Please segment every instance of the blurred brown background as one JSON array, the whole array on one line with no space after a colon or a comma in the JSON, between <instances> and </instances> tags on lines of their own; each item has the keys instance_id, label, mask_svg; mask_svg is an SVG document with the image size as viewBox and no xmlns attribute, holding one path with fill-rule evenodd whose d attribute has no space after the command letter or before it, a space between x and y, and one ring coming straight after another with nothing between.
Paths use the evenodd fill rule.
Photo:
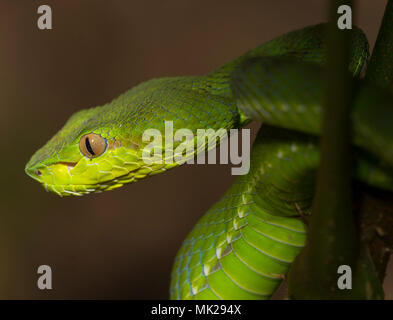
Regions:
<instances>
[{"instance_id":1,"label":"blurred brown background","mask_svg":"<svg viewBox=\"0 0 393 320\"><path fill-rule=\"evenodd\" d=\"M182 241L200 216L223 194L233 180L228 166L212 165L185 166L114 191L80 198L61 198L45 192L44 188L24 174L24 166L33 152L44 144L64 123L70 115L81 108L104 104L139 82L155 77L205 73L265 41L288 31L324 21L326 10L324 0L226 1L197 0L93 1L24 1L0 0L0 132L1 142L0 171L0 298L167 298L170 271L174 256ZM358 1L356 22L365 31L372 46L375 40L386 0L366 1ZM39 291L36 286L38 265L49 264L53 272L53 291ZM39 30L36 25L38 5L49 4L53 12L53 30ZM393 264L385 285L388 298L393 299Z\"/></svg>"}]
</instances>

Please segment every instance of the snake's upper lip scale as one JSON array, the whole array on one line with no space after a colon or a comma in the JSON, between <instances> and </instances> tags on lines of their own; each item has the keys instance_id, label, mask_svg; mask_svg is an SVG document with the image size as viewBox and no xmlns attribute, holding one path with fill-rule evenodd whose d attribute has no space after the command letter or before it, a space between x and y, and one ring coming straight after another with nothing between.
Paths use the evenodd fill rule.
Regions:
<instances>
[{"instance_id":1,"label":"snake's upper lip scale","mask_svg":"<svg viewBox=\"0 0 393 320\"><path fill-rule=\"evenodd\" d=\"M67 167L69 170L74 168L75 167L77 163L71 162L58 162L53 164L61 164L67 166Z\"/></svg>"},{"instance_id":2,"label":"snake's upper lip scale","mask_svg":"<svg viewBox=\"0 0 393 320\"><path fill-rule=\"evenodd\" d=\"M25 170L26 174L35 180L41 183L42 183L42 181L40 167L34 166L35 167L31 167L27 165L25 168ZM69 170L73 169L76 165L78 163L70 162L58 162L53 164L61 164L67 166L68 171Z\"/></svg>"}]
</instances>

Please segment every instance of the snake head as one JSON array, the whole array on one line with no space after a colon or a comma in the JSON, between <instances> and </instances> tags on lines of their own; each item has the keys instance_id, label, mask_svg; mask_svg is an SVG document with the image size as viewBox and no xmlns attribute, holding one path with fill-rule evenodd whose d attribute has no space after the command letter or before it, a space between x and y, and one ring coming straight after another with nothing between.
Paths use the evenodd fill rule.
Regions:
<instances>
[{"instance_id":1,"label":"snake head","mask_svg":"<svg viewBox=\"0 0 393 320\"><path fill-rule=\"evenodd\" d=\"M103 106L77 112L71 117L60 131L55 135L40 149L33 155L24 170L28 175L42 184L47 191L53 192L61 196L70 195L80 195L113 189L146 176L154 170L144 166L140 159L139 144L128 135L123 136L117 125L106 125L105 116L108 117L108 106ZM157 166L153 168L158 170Z\"/></svg>"},{"instance_id":2,"label":"snake head","mask_svg":"<svg viewBox=\"0 0 393 320\"><path fill-rule=\"evenodd\" d=\"M133 88L106 105L79 111L70 117L62 129L34 154L24 169L28 175L42 184L46 190L62 196L69 195L81 195L113 189L157 173L163 172L180 164L172 161L145 161L144 155L145 147L151 145L151 141L145 141L144 134L149 128L158 131L164 140L166 123L171 120L174 130L187 127L194 135L198 128L230 129L239 121L235 104L231 100L215 95L210 95L200 88L200 80L196 78L179 78L166 78L150 80ZM164 152L166 146L160 142L159 146ZM211 110L215 110L214 117Z\"/></svg>"}]
</instances>

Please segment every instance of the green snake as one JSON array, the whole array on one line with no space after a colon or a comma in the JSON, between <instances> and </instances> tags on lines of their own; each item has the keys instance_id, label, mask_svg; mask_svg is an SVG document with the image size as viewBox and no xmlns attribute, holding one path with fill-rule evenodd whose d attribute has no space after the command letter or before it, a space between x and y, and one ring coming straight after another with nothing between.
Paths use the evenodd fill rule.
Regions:
<instances>
[{"instance_id":1,"label":"green snake","mask_svg":"<svg viewBox=\"0 0 393 320\"><path fill-rule=\"evenodd\" d=\"M164 126L167 121L173 121L173 130L186 128L195 134L198 129L229 130L241 128L253 119L264 122L252 149L249 174L240 176L222 198L200 219L183 243L175 259L171 276L170 299L268 299L275 291L288 271L294 259L305 244L307 229L301 217L302 213L309 214L314 191L315 173L319 163L318 136L321 130L323 87L322 66L326 60L326 25L321 24L288 33L261 45L207 75L152 79L129 90L108 104L80 111L71 116L62 129L32 156L25 169L27 174L42 184L46 190L61 195L82 195L114 189L175 167L180 164L169 160L148 163L144 160L143 149L149 144L142 137L147 129L156 129L165 135ZM351 58L348 69L356 79L356 93L351 116L352 126L352 139L355 158L354 178L375 187L393 191L393 109L391 96L383 90L365 83L359 76L369 56L367 39L361 30L355 27L351 31ZM198 144L195 139L160 145L162 149ZM216 147L207 140L196 148L192 155ZM377 114L369 107L377 103L383 112Z\"/></svg>"}]
</instances>

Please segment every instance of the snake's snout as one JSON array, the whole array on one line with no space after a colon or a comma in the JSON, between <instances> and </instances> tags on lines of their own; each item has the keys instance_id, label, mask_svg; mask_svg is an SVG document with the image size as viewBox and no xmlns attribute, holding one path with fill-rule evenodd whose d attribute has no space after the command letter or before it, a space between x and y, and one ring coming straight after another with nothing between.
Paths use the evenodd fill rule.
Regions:
<instances>
[{"instance_id":1,"label":"snake's snout","mask_svg":"<svg viewBox=\"0 0 393 320\"><path fill-rule=\"evenodd\" d=\"M39 168L31 167L27 165L26 165L25 169L25 173L32 178L40 182L43 180L41 180L42 172Z\"/></svg>"}]
</instances>

